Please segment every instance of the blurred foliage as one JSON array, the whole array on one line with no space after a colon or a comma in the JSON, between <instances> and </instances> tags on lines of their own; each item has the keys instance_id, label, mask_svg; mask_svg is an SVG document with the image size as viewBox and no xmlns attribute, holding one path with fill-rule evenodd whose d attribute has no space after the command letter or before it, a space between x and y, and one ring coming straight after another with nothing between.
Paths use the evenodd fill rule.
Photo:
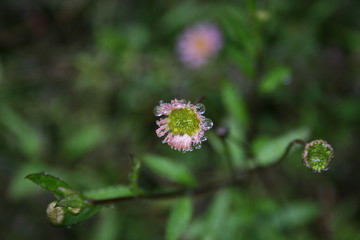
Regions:
<instances>
[{"instance_id":1,"label":"blurred foliage","mask_svg":"<svg viewBox=\"0 0 360 240\"><path fill-rule=\"evenodd\" d=\"M360 239L360 217L359 163L360 87L360 2L355 0L273 1L238 0L228 1L94 1L36 1L2 0L0 4L0 190L3 197L0 201L2 211L0 230L3 239L184 239ZM102 209L99 215L70 229L50 227L46 218L46 206L54 199L23 177L31 173L44 171L61 178L86 196L96 199L134 195L134 189L154 191L210 182L229 176L226 160L230 160L238 169L245 171L259 165L272 165L293 138L324 139L334 146L335 157L329 171L319 175L313 173L302 165L300 148L294 150L283 163L252 175L242 186L236 186L200 196L168 200L133 200ZM152 109L161 100L182 98L194 101L202 95L207 115L215 124L201 150L185 154L172 150L155 135L156 124ZM202 68L194 70L186 69L177 58L175 48L178 35L187 27L201 20L210 20L216 23L224 34L224 47L218 57ZM140 158L141 166L135 167L131 155ZM69 204L80 203L72 197L65 199Z\"/></svg>"}]
</instances>

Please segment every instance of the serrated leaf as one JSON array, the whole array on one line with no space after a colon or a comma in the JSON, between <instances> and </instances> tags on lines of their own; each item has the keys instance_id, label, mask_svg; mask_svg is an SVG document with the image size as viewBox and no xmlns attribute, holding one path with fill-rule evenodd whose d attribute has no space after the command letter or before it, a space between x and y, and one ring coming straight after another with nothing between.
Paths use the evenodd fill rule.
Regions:
<instances>
[{"instance_id":1,"label":"serrated leaf","mask_svg":"<svg viewBox=\"0 0 360 240\"><path fill-rule=\"evenodd\" d=\"M256 159L256 163L259 165L264 166L272 164L278 160L283 154L287 147L293 140L297 139L301 139L306 140L309 136L310 132L308 128L300 128L277 137L261 136L256 139L255 140L252 146Z\"/></svg>"},{"instance_id":2,"label":"serrated leaf","mask_svg":"<svg viewBox=\"0 0 360 240\"><path fill-rule=\"evenodd\" d=\"M141 158L146 166L154 172L160 175L161 176L178 183L181 183L189 186L193 186L197 183L195 179L189 170L183 165L179 162L175 162L168 158L147 154L148 155L143 155Z\"/></svg>"},{"instance_id":3,"label":"serrated leaf","mask_svg":"<svg viewBox=\"0 0 360 240\"><path fill-rule=\"evenodd\" d=\"M83 193L83 194L85 197L97 200L99 200L111 198L122 197L128 196L132 196L134 195L132 191L130 190L128 186L119 185L117 186L111 186L99 189L94 190L90 190Z\"/></svg>"},{"instance_id":4,"label":"serrated leaf","mask_svg":"<svg viewBox=\"0 0 360 240\"><path fill-rule=\"evenodd\" d=\"M278 67L273 69L269 72L269 73L265 75L260 85L260 92L264 94L266 93L270 93L272 92L288 78L290 77L291 73L290 69L286 67Z\"/></svg>"},{"instance_id":5,"label":"serrated leaf","mask_svg":"<svg viewBox=\"0 0 360 240\"><path fill-rule=\"evenodd\" d=\"M237 91L235 86L229 81L224 81L221 88L221 96L224 106L229 114L233 115L239 122L246 125L248 121L248 114L245 103L241 96Z\"/></svg>"},{"instance_id":6,"label":"serrated leaf","mask_svg":"<svg viewBox=\"0 0 360 240\"><path fill-rule=\"evenodd\" d=\"M76 192L70 185L66 183L62 180L56 177L50 175L46 173L34 173L36 174L31 174L25 177L41 187L50 191L54 193L54 194L57 198L61 198L69 194Z\"/></svg>"},{"instance_id":7,"label":"serrated leaf","mask_svg":"<svg viewBox=\"0 0 360 240\"><path fill-rule=\"evenodd\" d=\"M192 203L190 198L188 197L184 197L178 201L172 210L169 217L166 230L166 239L169 240L174 240L178 239L186 228L189 223L191 219L192 213Z\"/></svg>"},{"instance_id":8,"label":"serrated leaf","mask_svg":"<svg viewBox=\"0 0 360 240\"><path fill-rule=\"evenodd\" d=\"M69 194L60 199L56 204L56 206L66 207L77 208L81 208L89 204L78 194Z\"/></svg>"}]
</instances>

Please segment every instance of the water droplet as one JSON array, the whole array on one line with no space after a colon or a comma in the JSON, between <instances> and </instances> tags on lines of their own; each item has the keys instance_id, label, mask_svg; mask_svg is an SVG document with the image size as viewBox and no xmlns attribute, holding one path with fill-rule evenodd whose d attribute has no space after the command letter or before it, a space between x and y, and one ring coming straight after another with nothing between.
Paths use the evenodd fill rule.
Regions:
<instances>
[{"instance_id":1,"label":"water droplet","mask_svg":"<svg viewBox=\"0 0 360 240\"><path fill-rule=\"evenodd\" d=\"M213 127L213 123L211 119L207 118L201 123L202 128L205 130L207 130Z\"/></svg>"},{"instance_id":2,"label":"water droplet","mask_svg":"<svg viewBox=\"0 0 360 240\"><path fill-rule=\"evenodd\" d=\"M157 116L162 116L163 114L159 112L160 106L155 106L154 110L152 111L154 111L154 115Z\"/></svg>"},{"instance_id":3,"label":"water droplet","mask_svg":"<svg viewBox=\"0 0 360 240\"><path fill-rule=\"evenodd\" d=\"M201 114L203 114L205 112L205 108L206 109L204 105L200 103L196 104L195 108L196 106L196 111Z\"/></svg>"},{"instance_id":4,"label":"water droplet","mask_svg":"<svg viewBox=\"0 0 360 240\"><path fill-rule=\"evenodd\" d=\"M182 105L180 102L176 102L173 104L174 108L178 108L178 109L183 107L183 103Z\"/></svg>"},{"instance_id":5,"label":"water droplet","mask_svg":"<svg viewBox=\"0 0 360 240\"><path fill-rule=\"evenodd\" d=\"M196 142L198 143L194 143L193 146L195 149L200 149L202 147L201 142Z\"/></svg>"},{"instance_id":6,"label":"water droplet","mask_svg":"<svg viewBox=\"0 0 360 240\"><path fill-rule=\"evenodd\" d=\"M186 105L187 103L188 102L184 99L180 99L182 100L179 100L180 104L182 104Z\"/></svg>"},{"instance_id":7,"label":"water droplet","mask_svg":"<svg viewBox=\"0 0 360 240\"><path fill-rule=\"evenodd\" d=\"M207 137L204 136L199 139L203 142L207 140Z\"/></svg>"}]
</instances>

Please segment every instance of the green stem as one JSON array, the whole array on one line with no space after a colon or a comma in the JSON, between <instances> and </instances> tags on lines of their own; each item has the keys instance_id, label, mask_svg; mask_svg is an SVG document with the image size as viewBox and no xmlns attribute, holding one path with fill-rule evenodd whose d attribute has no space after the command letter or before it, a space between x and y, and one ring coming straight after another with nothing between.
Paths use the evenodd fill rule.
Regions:
<instances>
[{"instance_id":1,"label":"green stem","mask_svg":"<svg viewBox=\"0 0 360 240\"><path fill-rule=\"evenodd\" d=\"M166 199L177 198L183 196L187 194L194 195L199 195L207 193L221 189L228 186L237 184L238 182L233 179L229 180L227 179L216 183L205 185L199 188L193 189L181 189L173 191L161 193L143 194L135 196L130 196L114 198L98 200L92 199L88 199L87 201L91 204L96 205L111 204L125 201L138 200L142 199L145 200L155 200Z\"/></svg>"},{"instance_id":2,"label":"green stem","mask_svg":"<svg viewBox=\"0 0 360 240\"><path fill-rule=\"evenodd\" d=\"M148 200L160 200L176 198L189 194L194 196L203 194L211 192L227 187L235 185L239 185L244 183L243 179L239 179L232 177L229 179L222 180L218 182L208 184L194 189L190 189L186 188L162 193L142 194L135 196L130 196L113 198L98 200L94 199L90 199L86 200L91 204L96 205L101 205L112 204L127 201L137 200L141 199ZM288 155L292 147L296 144L300 144L304 146L307 144L304 140L296 139L289 143L286 149L283 154L278 161L271 165L270 166L276 165L281 163ZM246 173L251 173L268 167L258 167L250 170Z\"/></svg>"}]
</instances>

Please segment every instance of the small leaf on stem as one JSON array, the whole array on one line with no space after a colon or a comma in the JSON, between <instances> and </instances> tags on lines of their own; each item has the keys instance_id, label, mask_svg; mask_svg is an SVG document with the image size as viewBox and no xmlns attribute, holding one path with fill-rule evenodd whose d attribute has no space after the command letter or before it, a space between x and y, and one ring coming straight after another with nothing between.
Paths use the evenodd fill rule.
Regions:
<instances>
[{"instance_id":1,"label":"small leaf on stem","mask_svg":"<svg viewBox=\"0 0 360 240\"><path fill-rule=\"evenodd\" d=\"M69 185L62 180L46 173L34 173L36 174L31 174L25 177L41 187L52 192L59 199L67 195L72 194L77 192Z\"/></svg>"},{"instance_id":2,"label":"small leaf on stem","mask_svg":"<svg viewBox=\"0 0 360 240\"><path fill-rule=\"evenodd\" d=\"M78 194L69 194L71 195L67 195L60 199L56 204L56 206L67 207L76 208L80 208L85 207L83 206L90 204L85 200Z\"/></svg>"}]
</instances>

